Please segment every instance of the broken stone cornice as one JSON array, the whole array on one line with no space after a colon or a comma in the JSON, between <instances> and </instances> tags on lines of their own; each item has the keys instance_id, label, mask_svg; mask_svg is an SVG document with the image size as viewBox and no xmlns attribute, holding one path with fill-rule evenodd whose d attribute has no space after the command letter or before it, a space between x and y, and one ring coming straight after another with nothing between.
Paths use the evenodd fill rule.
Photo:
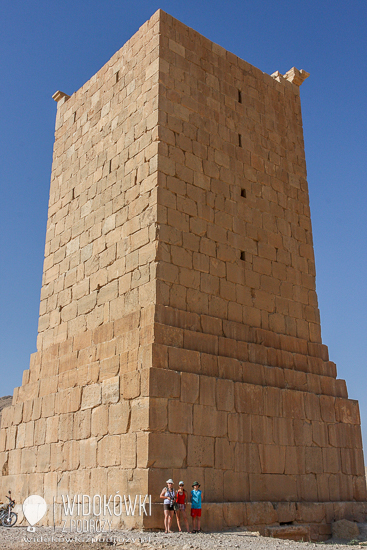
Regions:
<instances>
[{"instance_id":1,"label":"broken stone cornice","mask_svg":"<svg viewBox=\"0 0 367 550\"><path fill-rule=\"evenodd\" d=\"M66 102L70 97L70 96L65 93L58 90L52 96L52 97L58 104L58 106L60 106Z\"/></svg>"},{"instance_id":2,"label":"broken stone cornice","mask_svg":"<svg viewBox=\"0 0 367 550\"><path fill-rule=\"evenodd\" d=\"M275 71L271 76L279 82L286 80L296 85L296 86L300 86L304 81L306 79L311 75L302 69L300 70L294 67L293 67L283 75L279 71Z\"/></svg>"}]
</instances>

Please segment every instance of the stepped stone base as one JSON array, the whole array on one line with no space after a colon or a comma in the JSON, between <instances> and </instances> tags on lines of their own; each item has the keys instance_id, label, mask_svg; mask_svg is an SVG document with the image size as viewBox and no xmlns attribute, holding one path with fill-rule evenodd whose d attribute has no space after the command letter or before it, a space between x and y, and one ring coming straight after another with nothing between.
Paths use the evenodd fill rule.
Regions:
<instances>
[{"instance_id":1,"label":"stepped stone base","mask_svg":"<svg viewBox=\"0 0 367 550\"><path fill-rule=\"evenodd\" d=\"M331 526L333 522L343 518L361 522L367 521L367 503L355 502L266 502L236 502L214 503L203 503L202 518L202 527L204 531L221 531L229 528L240 527L246 527L250 531L258 531L263 536L296 540L324 541L331 537ZM155 529L162 528L163 522L163 507L159 505L153 505L151 518L147 518L144 524L146 528Z\"/></svg>"}]
</instances>

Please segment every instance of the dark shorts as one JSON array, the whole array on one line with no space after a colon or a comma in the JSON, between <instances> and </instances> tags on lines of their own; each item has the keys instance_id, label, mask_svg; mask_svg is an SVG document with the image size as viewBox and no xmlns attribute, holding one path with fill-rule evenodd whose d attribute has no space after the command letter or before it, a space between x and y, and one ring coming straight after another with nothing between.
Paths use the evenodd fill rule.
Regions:
<instances>
[{"instance_id":1,"label":"dark shorts","mask_svg":"<svg viewBox=\"0 0 367 550\"><path fill-rule=\"evenodd\" d=\"M201 509L191 508L191 517L201 517Z\"/></svg>"},{"instance_id":2,"label":"dark shorts","mask_svg":"<svg viewBox=\"0 0 367 550\"><path fill-rule=\"evenodd\" d=\"M174 511L173 505L169 504L164 504L164 510Z\"/></svg>"}]
</instances>

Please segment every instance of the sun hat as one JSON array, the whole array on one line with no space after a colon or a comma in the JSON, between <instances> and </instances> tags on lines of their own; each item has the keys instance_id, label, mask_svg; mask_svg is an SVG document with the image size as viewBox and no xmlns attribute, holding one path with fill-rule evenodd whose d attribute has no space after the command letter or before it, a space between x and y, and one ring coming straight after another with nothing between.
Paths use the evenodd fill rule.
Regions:
<instances>
[{"instance_id":1,"label":"sun hat","mask_svg":"<svg viewBox=\"0 0 367 550\"><path fill-rule=\"evenodd\" d=\"M184 483L185 482L181 481L180 480L179 485L184 485Z\"/></svg>"},{"instance_id":2,"label":"sun hat","mask_svg":"<svg viewBox=\"0 0 367 550\"><path fill-rule=\"evenodd\" d=\"M169 483L174 484L173 480L171 478L167 480L166 483L168 484Z\"/></svg>"},{"instance_id":3,"label":"sun hat","mask_svg":"<svg viewBox=\"0 0 367 550\"><path fill-rule=\"evenodd\" d=\"M192 485L192 487L197 486L201 487L200 486L200 485L198 481L194 481Z\"/></svg>"}]
</instances>

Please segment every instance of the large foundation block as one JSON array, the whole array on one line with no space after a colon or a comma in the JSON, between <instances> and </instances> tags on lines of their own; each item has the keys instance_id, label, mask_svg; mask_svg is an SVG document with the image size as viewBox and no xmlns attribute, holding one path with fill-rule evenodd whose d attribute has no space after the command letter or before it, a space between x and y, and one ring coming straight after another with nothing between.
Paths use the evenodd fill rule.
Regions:
<instances>
[{"instance_id":1,"label":"large foundation block","mask_svg":"<svg viewBox=\"0 0 367 550\"><path fill-rule=\"evenodd\" d=\"M203 527L217 529L239 525L255 526L265 533L267 527L288 523L310 525L311 539L327 538L333 519L366 519L366 488L358 402L348 399L345 381L339 379L321 337L303 137L299 86L308 74L294 68L285 74L267 75L159 10L96 75L70 97L58 91L56 124L37 347L20 387L15 389L12 406L3 410L0 443L1 492L11 489L20 501L35 493L56 504L56 522L61 516L60 498L66 494L152 494L152 516L120 517L115 526L159 528L163 518L159 496L167 478L184 479L187 485L198 478L204 493ZM44 522L54 521L49 510Z\"/></svg>"}]
</instances>

